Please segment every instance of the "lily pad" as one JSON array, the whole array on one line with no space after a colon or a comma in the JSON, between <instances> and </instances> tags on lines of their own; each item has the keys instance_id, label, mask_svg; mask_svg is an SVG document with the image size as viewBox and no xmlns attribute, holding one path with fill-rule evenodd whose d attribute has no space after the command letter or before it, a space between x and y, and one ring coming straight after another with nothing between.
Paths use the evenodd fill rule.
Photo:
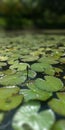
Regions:
<instances>
[{"instance_id":1,"label":"lily pad","mask_svg":"<svg viewBox=\"0 0 65 130\"><path fill-rule=\"evenodd\" d=\"M63 85L63 83L60 79L53 76L45 76L46 83L45 81L44 85L45 83L45 90L52 91L57 91L62 89Z\"/></svg>"},{"instance_id":2,"label":"lily pad","mask_svg":"<svg viewBox=\"0 0 65 130\"><path fill-rule=\"evenodd\" d=\"M22 72L24 76L27 76L28 75L28 78L31 78L32 79L36 77L37 73L36 72L29 69L27 73L27 70L26 70ZM28 74L27 74L28 73Z\"/></svg>"},{"instance_id":3,"label":"lily pad","mask_svg":"<svg viewBox=\"0 0 65 130\"><path fill-rule=\"evenodd\" d=\"M22 71L26 70L27 66L30 67L30 65L26 63L15 63L9 67L11 68L9 69L17 69L18 71Z\"/></svg>"},{"instance_id":4,"label":"lily pad","mask_svg":"<svg viewBox=\"0 0 65 130\"><path fill-rule=\"evenodd\" d=\"M24 62L31 62L36 61L40 58L37 56L28 55L26 56L22 56L20 60Z\"/></svg>"},{"instance_id":5,"label":"lily pad","mask_svg":"<svg viewBox=\"0 0 65 130\"><path fill-rule=\"evenodd\" d=\"M31 69L37 72L44 72L43 64L37 63L35 63L31 65Z\"/></svg>"},{"instance_id":6,"label":"lily pad","mask_svg":"<svg viewBox=\"0 0 65 130\"><path fill-rule=\"evenodd\" d=\"M15 95L8 98L2 99L0 101L0 110L4 111L8 111L13 109L17 107L21 104L23 100L23 96L21 95Z\"/></svg>"},{"instance_id":7,"label":"lily pad","mask_svg":"<svg viewBox=\"0 0 65 130\"><path fill-rule=\"evenodd\" d=\"M14 87L16 88L0 88L0 100L3 99L4 99L17 94L18 93L19 93L20 88L18 87Z\"/></svg>"},{"instance_id":8,"label":"lily pad","mask_svg":"<svg viewBox=\"0 0 65 130\"><path fill-rule=\"evenodd\" d=\"M60 120L58 121L53 125L52 130L65 130L65 120Z\"/></svg>"},{"instance_id":9,"label":"lily pad","mask_svg":"<svg viewBox=\"0 0 65 130\"><path fill-rule=\"evenodd\" d=\"M65 103L65 92L60 92L56 93L59 99L63 100Z\"/></svg>"},{"instance_id":10,"label":"lily pad","mask_svg":"<svg viewBox=\"0 0 65 130\"><path fill-rule=\"evenodd\" d=\"M38 60L38 62L51 64L57 64L59 62L57 61L54 59L52 58L54 57L49 56L51 57L45 57L45 56L41 58Z\"/></svg>"},{"instance_id":11,"label":"lily pad","mask_svg":"<svg viewBox=\"0 0 65 130\"><path fill-rule=\"evenodd\" d=\"M12 122L12 127L13 125L14 130L18 130L16 129L21 130L21 129L24 130L28 130L30 129L33 130L31 129L36 130L50 130L50 129L52 126L55 120L54 113L50 110L48 110L38 113L39 107L40 109L40 104L34 102L30 102L26 104L19 109L15 115Z\"/></svg>"},{"instance_id":12,"label":"lily pad","mask_svg":"<svg viewBox=\"0 0 65 130\"><path fill-rule=\"evenodd\" d=\"M48 91L46 92L50 91L48 92L54 92L62 89L63 88L63 84L60 79L57 78L53 76L45 76L45 80L41 79L42 78L37 78L37 79L28 83L27 85L30 89L33 88L35 89L33 90L40 89L38 90Z\"/></svg>"},{"instance_id":13,"label":"lily pad","mask_svg":"<svg viewBox=\"0 0 65 130\"><path fill-rule=\"evenodd\" d=\"M60 57L60 62L64 64L65 64L65 57L61 58Z\"/></svg>"},{"instance_id":14,"label":"lily pad","mask_svg":"<svg viewBox=\"0 0 65 130\"><path fill-rule=\"evenodd\" d=\"M26 89L22 89L19 91L21 92L19 93L24 95L24 101L26 102L30 100L36 100L45 101L51 97L52 95L53 94L48 92L42 91L40 89L40 91L36 89L36 90L35 92L33 88L33 90Z\"/></svg>"},{"instance_id":15,"label":"lily pad","mask_svg":"<svg viewBox=\"0 0 65 130\"><path fill-rule=\"evenodd\" d=\"M26 80L26 77L24 75L23 77L21 73L16 73L16 74L5 76L4 77L0 79L0 84L7 86L9 85L10 86L14 85L18 85L22 83Z\"/></svg>"},{"instance_id":16,"label":"lily pad","mask_svg":"<svg viewBox=\"0 0 65 130\"><path fill-rule=\"evenodd\" d=\"M63 115L61 116L65 116L65 102L63 100L59 99L53 98L48 104L52 110L53 110L58 114Z\"/></svg>"},{"instance_id":17,"label":"lily pad","mask_svg":"<svg viewBox=\"0 0 65 130\"><path fill-rule=\"evenodd\" d=\"M7 61L8 59L8 57L6 56L0 56L0 61Z\"/></svg>"}]
</instances>

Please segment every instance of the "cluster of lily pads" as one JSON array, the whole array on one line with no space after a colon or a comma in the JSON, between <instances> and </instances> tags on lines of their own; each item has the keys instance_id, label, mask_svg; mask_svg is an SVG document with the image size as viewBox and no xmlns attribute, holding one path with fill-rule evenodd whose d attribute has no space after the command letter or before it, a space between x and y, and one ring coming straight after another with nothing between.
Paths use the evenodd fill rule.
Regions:
<instances>
[{"instance_id":1,"label":"cluster of lily pads","mask_svg":"<svg viewBox=\"0 0 65 130\"><path fill-rule=\"evenodd\" d=\"M1 124L6 116L5 116L7 112L17 109L17 110L13 116L12 123L12 130L64 130L65 126L65 66L65 38L64 36L48 35L34 35L28 34L30 35L25 34L25 35L14 37L0 37L0 124ZM56 117L60 116L60 120ZM45 108L44 110L45 106L46 104L46 110ZM42 106L41 104L43 104L43 108Z\"/></svg>"}]
</instances>

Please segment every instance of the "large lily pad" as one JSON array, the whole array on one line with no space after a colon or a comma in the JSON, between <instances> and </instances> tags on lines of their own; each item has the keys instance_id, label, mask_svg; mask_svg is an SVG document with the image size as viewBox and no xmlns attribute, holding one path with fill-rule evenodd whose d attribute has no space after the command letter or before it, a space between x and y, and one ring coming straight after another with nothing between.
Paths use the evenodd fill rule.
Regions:
<instances>
[{"instance_id":1,"label":"large lily pad","mask_svg":"<svg viewBox=\"0 0 65 130\"><path fill-rule=\"evenodd\" d=\"M54 114L51 110L47 110L39 113L40 114L37 113L39 109L40 105L34 102L30 102L26 104L19 109L15 115L12 122L12 127L13 125L14 130L18 130L16 129L20 130L23 129L21 130L26 130L27 128L27 130L31 129L36 130L50 130L50 129L52 126L55 120L54 115Z\"/></svg>"},{"instance_id":2,"label":"large lily pad","mask_svg":"<svg viewBox=\"0 0 65 130\"><path fill-rule=\"evenodd\" d=\"M45 101L51 97L52 95L52 93L47 92L35 89L37 90L35 92L33 88L33 90L26 89L22 89L19 91L21 92L19 93L24 95L24 101L26 102L30 100L36 100Z\"/></svg>"},{"instance_id":3,"label":"large lily pad","mask_svg":"<svg viewBox=\"0 0 65 130\"><path fill-rule=\"evenodd\" d=\"M41 79L42 78L37 78L37 79L27 84L27 85L30 89L33 88L34 85L34 91L36 88L44 91L45 89L45 91L54 92L62 89L63 85L63 84L60 79L56 78L53 76L45 76L45 80Z\"/></svg>"}]
</instances>

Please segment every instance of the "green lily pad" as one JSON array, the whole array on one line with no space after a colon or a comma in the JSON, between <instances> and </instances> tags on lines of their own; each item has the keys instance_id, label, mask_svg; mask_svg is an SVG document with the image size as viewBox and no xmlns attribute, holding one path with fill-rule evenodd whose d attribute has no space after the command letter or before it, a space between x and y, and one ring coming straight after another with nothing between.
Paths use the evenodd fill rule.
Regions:
<instances>
[{"instance_id":1,"label":"green lily pad","mask_svg":"<svg viewBox=\"0 0 65 130\"><path fill-rule=\"evenodd\" d=\"M6 56L0 56L0 61L7 61L8 59L8 57Z\"/></svg>"},{"instance_id":2,"label":"green lily pad","mask_svg":"<svg viewBox=\"0 0 65 130\"><path fill-rule=\"evenodd\" d=\"M35 71L29 70L28 71L28 77L32 79L36 77L37 73ZM24 76L27 76L27 70L26 70L22 72Z\"/></svg>"},{"instance_id":3,"label":"green lily pad","mask_svg":"<svg viewBox=\"0 0 65 130\"><path fill-rule=\"evenodd\" d=\"M35 63L31 65L31 69L37 72L44 72L44 69L42 64L38 63Z\"/></svg>"},{"instance_id":4,"label":"green lily pad","mask_svg":"<svg viewBox=\"0 0 65 130\"><path fill-rule=\"evenodd\" d=\"M59 68L56 67L54 68L56 73L64 72L63 71L63 70Z\"/></svg>"},{"instance_id":5,"label":"green lily pad","mask_svg":"<svg viewBox=\"0 0 65 130\"><path fill-rule=\"evenodd\" d=\"M53 76L45 76L45 80L41 79L42 78L37 78L37 79L28 83L27 85L30 89L34 88L34 90L38 89L39 90L48 91L46 92L50 91L48 92L54 92L62 89L63 85L63 84L60 79L56 78Z\"/></svg>"},{"instance_id":6,"label":"green lily pad","mask_svg":"<svg viewBox=\"0 0 65 130\"><path fill-rule=\"evenodd\" d=\"M8 111L13 109L17 107L21 104L23 100L23 96L21 95L15 95L8 98L2 99L0 101L0 110L4 111Z\"/></svg>"},{"instance_id":7,"label":"green lily pad","mask_svg":"<svg viewBox=\"0 0 65 130\"><path fill-rule=\"evenodd\" d=\"M58 121L53 125L52 130L65 130L65 120L60 120Z\"/></svg>"},{"instance_id":8,"label":"green lily pad","mask_svg":"<svg viewBox=\"0 0 65 130\"><path fill-rule=\"evenodd\" d=\"M4 77L0 79L0 84L7 86L18 85L22 83L26 80L26 77L24 75L23 77L21 73L16 73L16 74L5 76Z\"/></svg>"},{"instance_id":9,"label":"green lily pad","mask_svg":"<svg viewBox=\"0 0 65 130\"><path fill-rule=\"evenodd\" d=\"M44 70L45 74L52 76L54 76L55 72L54 68L50 66L51 67L49 67Z\"/></svg>"},{"instance_id":10,"label":"green lily pad","mask_svg":"<svg viewBox=\"0 0 65 130\"><path fill-rule=\"evenodd\" d=\"M14 130L18 130L16 129L21 130L22 129L23 130L27 130L31 129L32 130L32 129L35 130L50 130L50 129L52 126L55 120L54 113L50 110L48 110L38 113L38 111L40 107L41 106L37 103L33 102L30 102L26 104L19 109L15 115L12 122L12 127L13 125Z\"/></svg>"},{"instance_id":11,"label":"green lily pad","mask_svg":"<svg viewBox=\"0 0 65 130\"><path fill-rule=\"evenodd\" d=\"M14 87L16 88L0 88L0 100L3 99L4 99L17 94L18 93L19 93L20 88L18 87Z\"/></svg>"},{"instance_id":12,"label":"green lily pad","mask_svg":"<svg viewBox=\"0 0 65 130\"><path fill-rule=\"evenodd\" d=\"M53 110L58 114L63 115L61 116L65 116L65 102L63 100L59 99L57 99L53 98L48 104L52 110Z\"/></svg>"},{"instance_id":13,"label":"green lily pad","mask_svg":"<svg viewBox=\"0 0 65 130\"><path fill-rule=\"evenodd\" d=\"M60 92L56 93L59 99L63 100L65 103L65 92Z\"/></svg>"},{"instance_id":14,"label":"green lily pad","mask_svg":"<svg viewBox=\"0 0 65 130\"><path fill-rule=\"evenodd\" d=\"M38 56L26 55L27 56L22 56L20 60L26 62L31 62L36 61L40 58Z\"/></svg>"},{"instance_id":15,"label":"green lily pad","mask_svg":"<svg viewBox=\"0 0 65 130\"><path fill-rule=\"evenodd\" d=\"M24 95L24 101L26 102L30 100L36 100L45 101L51 97L52 95L52 93L47 92L43 91L35 90L37 91L26 89L22 89L19 91L21 92L19 93Z\"/></svg>"},{"instance_id":16,"label":"green lily pad","mask_svg":"<svg viewBox=\"0 0 65 130\"><path fill-rule=\"evenodd\" d=\"M59 62L54 59L52 58L54 57L49 56L51 57L43 57L38 60L38 62L51 64L57 64Z\"/></svg>"},{"instance_id":17,"label":"green lily pad","mask_svg":"<svg viewBox=\"0 0 65 130\"><path fill-rule=\"evenodd\" d=\"M65 57L61 58L60 57L60 62L64 64L65 64Z\"/></svg>"},{"instance_id":18,"label":"green lily pad","mask_svg":"<svg viewBox=\"0 0 65 130\"><path fill-rule=\"evenodd\" d=\"M26 70L27 66L30 67L30 65L26 63L15 63L9 67L11 68L9 69L17 69L18 71L22 71Z\"/></svg>"},{"instance_id":19,"label":"green lily pad","mask_svg":"<svg viewBox=\"0 0 65 130\"><path fill-rule=\"evenodd\" d=\"M62 81L60 79L53 76L45 76L46 83L45 81L44 85L45 83L45 90L52 91L57 91L62 89L63 85Z\"/></svg>"}]
</instances>

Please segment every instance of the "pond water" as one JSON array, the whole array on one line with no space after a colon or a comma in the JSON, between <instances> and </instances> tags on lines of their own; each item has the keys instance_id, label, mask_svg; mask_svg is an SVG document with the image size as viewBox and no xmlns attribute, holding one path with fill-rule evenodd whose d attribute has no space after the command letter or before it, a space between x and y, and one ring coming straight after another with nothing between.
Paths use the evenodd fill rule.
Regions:
<instances>
[{"instance_id":1,"label":"pond water","mask_svg":"<svg viewBox=\"0 0 65 130\"><path fill-rule=\"evenodd\" d=\"M30 34L24 34L17 36L1 36L0 39L0 130L64 130L65 126L65 36L63 35L56 35Z\"/></svg>"}]
</instances>

